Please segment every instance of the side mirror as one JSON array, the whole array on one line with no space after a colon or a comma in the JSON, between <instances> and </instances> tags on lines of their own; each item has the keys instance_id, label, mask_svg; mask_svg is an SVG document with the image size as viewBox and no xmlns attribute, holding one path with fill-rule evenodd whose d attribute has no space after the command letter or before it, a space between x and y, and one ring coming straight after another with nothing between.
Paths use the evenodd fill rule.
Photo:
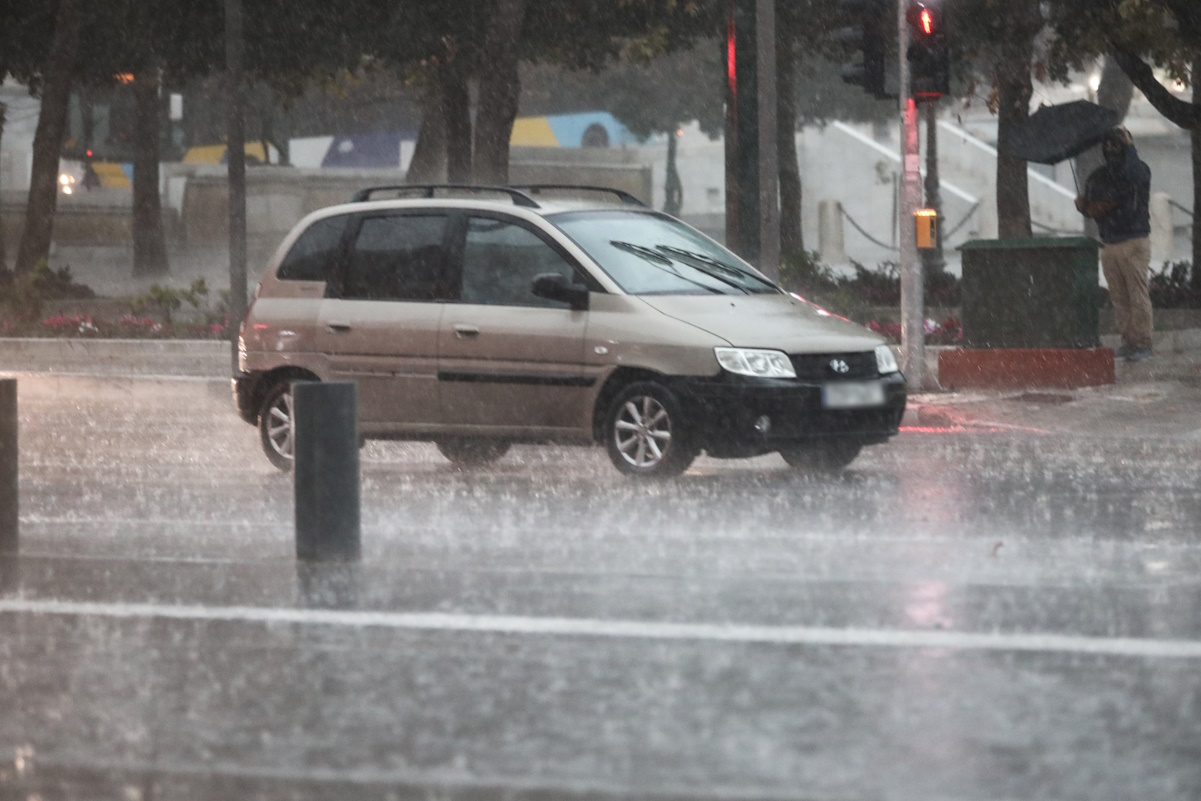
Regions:
<instances>
[{"instance_id":1,"label":"side mirror","mask_svg":"<svg viewBox=\"0 0 1201 801\"><path fill-rule=\"evenodd\" d=\"M570 283L566 277L557 273L546 273L535 276L532 285L532 293L538 297L568 303L573 310L586 310L589 306L589 292L587 288L581 285Z\"/></svg>"}]
</instances>

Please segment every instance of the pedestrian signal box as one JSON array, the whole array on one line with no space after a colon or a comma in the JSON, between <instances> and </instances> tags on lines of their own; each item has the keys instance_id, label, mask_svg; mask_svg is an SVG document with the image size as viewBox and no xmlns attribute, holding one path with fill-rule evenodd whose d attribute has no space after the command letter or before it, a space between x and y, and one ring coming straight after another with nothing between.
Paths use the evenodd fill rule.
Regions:
<instances>
[{"instance_id":1,"label":"pedestrian signal box","mask_svg":"<svg viewBox=\"0 0 1201 801\"><path fill-rule=\"evenodd\" d=\"M916 210L914 214L916 233L916 243L918 249L933 249L937 247L937 225L938 215L934 209L925 208Z\"/></svg>"}]
</instances>

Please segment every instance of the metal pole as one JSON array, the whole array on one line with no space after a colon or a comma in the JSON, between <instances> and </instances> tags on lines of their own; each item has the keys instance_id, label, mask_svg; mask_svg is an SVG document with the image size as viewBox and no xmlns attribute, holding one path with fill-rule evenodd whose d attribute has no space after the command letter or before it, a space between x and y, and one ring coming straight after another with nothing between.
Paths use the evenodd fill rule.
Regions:
<instances>
[{"instance_id":1,"label":"metal pole","mask_svg":"<svg viewBox=\"0 0 1201 801\"><path fill-rule=\"evenodd\" d=\"M229 214L229 257L230 261L229 334L231 341L231 370L234 375L238 369L238 329L245 316L247 303L246 202L245 139L243 111L243 57L244 45L242 0L225 0L225 43L229 108L227 140Z\"/></svg>"},{"instance_id":2,"label":"metal pole","mask_svg":"<svg viewBox=\"0 0 1201 801\"><path fill-rule=\"evenodd\" d=\"M946 267L941 234L943 227L938 161L937 108L938 100L933 98L926 101L925 105L926 143L926 156L925 205L936 212L935 221L935 247L922 252L923 263L928 273L941 273Z\"/></svg>"},{"instance_id":3,"label":"metal pole","mask_svg":"<svg viewBox=\"0 0 1201 801\"><path fill-rule=\"evenodd\" d=\"M17 379L0 379L0 554L17 554L19 545L18 530L19 526L18 429L17 398Z\"/></svg>"},{"instance_id":4,"label":"metal pole","mask_svg":"<svg viewBox=\"0 0 1201 801\"><path fill-rule=\"evenodd\" d=\"M756 38L758 87L759 191L759 270L774 280L779 278L780 232L778 182L779 171L777 119L778 115L775 0L757 0Z\"/></svg>"},{"instance_id":5,"label":"metal pole","mask_svg":"<svg viewBox=\"0 0 1201 801\"><path fill-rule=\"evenodd\" d=\"M360 538L359 438L357 420L357 385L352 382L295 382L293 386L295 533L297 559L357 561L361 553Z\"/></svg>"},{"instance_id":6,"label":"metal pole","mask_svg":"<svg viewBox=\"0 0 1201 801\"><path fill-rule=\"evenodd\" d=\"M753 264L761 265L760 236L761 216L759 178L760 173L759 86L759 66L756 53L758 38L756 31L757 15L757 0L734 0L735 85L737 136L737 188L738 242L734 252Z\"/></svg>"},{"instance_id":7,"label":"metal pole","mask_svg":"<svg viewBox=\"0 0 1201 801\"><path fill-rule=\"evenodd\" d=\"M905 0L898 0L897 7L900 74L900 97L902 117L902 190L900 222L901 312L902 340L902 367L911 390L920 391L925 388L924 309L922 266L917 253L914 213L921 205L920 165L920 149L917 106L911 92L907 55L908 43L908 30Z\"/></svg>"}]
</instances>

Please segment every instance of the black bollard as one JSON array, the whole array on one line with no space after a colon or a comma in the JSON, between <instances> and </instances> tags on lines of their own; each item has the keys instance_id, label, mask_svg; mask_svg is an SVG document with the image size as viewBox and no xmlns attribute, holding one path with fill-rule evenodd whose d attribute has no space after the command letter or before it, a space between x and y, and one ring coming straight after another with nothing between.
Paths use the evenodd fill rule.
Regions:
<instances>
[{"instance_id":1,"label":"black bollard","mask_svg":"<svg viewBox=\"0 0 1201 801\"><path fill-rule=\"evenodd\" d=\"M293 388L295 530L297 558L303 560L358 560L360 556L359 444L357 418L357 386L353 383L295 382Z\"/></svg>"},{"instance_id":2,"label":"black bollard","mask_svg":"<svg viewBox=\"0 0 1201 801\"><path fill-rule=\"evenodd\" d=\"M0 554L16 554L18 550L19 505L18 488L18 438L17 379L0 379Z\"/></svg>"}]
</instances>

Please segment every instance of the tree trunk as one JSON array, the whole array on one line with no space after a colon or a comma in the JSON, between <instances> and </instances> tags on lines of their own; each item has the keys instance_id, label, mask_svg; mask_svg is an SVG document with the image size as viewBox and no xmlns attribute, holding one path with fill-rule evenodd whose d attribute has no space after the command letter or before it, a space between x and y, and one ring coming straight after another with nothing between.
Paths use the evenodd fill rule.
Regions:
<instances>
[{"instance_id":1,"label":"tree trunk","mask_svg":"<svg viewBox=\"0 0 1201 801\"><path fill-rule=\"evenodd\" d=\"M803 254L804 244L802 225L802 186L796 147L797 112L796 95L796 81L795 12L790 3L777 4L777 143L780 204L780 250L782 261Z\"/></svg>"},{"instance_id":2,"label":"tree trunk","mask_svg":"<svg viewBox=\"0 0 1201 801\"><path fill-rule=\"evenodd\" d=\"M677 164L678 136L676 130L671 130L667 135L668 151L665 172L665 199L663 210L667 214L678 216L682 210L683 190Z\"/></svg>"},{"instance_id":3,"label":"tree trunk","mask_svg":"<svg viewBox=\"0 0 1201 801\"><path fill-rule=\"evenodd\" d=\"M497 0L483 47L479 88L479 104L475 132L475 151L473 163L473 176L476 183L506 185L509 181L509 146L520 95L520 81L518 67L518 46L524 21L527 0Z\"/></svg>"},{"instance_id":4,"label":"tree trunk","mask_svg":"<svg viewBox=\"0 0 1201 801\"><path fill-rule=\"evenodd\" d=\"M136 72L132 86L135 103L135 119L133 169L133 276L142 276L166 273L169 267L162 221L160 186L160 113L158 96L159 82L157 65L152 64Z\"/></svg>"},{"instance_id":5,"label":"tree trunk","mask_svg":"<svg viewBox=\"0 0 1201 801\"><path fill-rule=\"evenodd\" d=\"M3 278L7 273L7 258L2 214L0 214L0 284L3 284ZM2 137L6 119L7 108L5 103L0 102L0 153L2 153ZM6 68L0 64L0 81L6 73ZM2 199L4 186L0 183L0 199ZM0 201L0 211L2 211L2 201Z\"/></svg>"},{"instance_id":6,"label":"tree trunk","mask_svg":"<svg viewBox=\"0 0 1201 801\"><path fill-rule=\"evenodd\" d=\"M1191 284L1194 289L1201 293L1201 127L1191 129L1192 176L1193 184L1192 215L1192 261ZM1201 99L1201 89L1195 88L1194 103Z\"/></svg>"},{"instance_id":7,"label":"tree trunk","mask_svg":"<svg viewBox=\"0 0 1201 801\"><path fill-rule=\"evenodd\" d=\"M1029 104L1032 93L1031 66L1034 38L1041 28L1042 20L1038 0L1012 0L1004 12L1007 16L1005 37L996 76L998 95L998 143L996 201L998 217L998 234L1000 238L1027 238L1032 235L1026 160L1008 155L1010 142L1029 115Z\"/></svg>"},{"instance_id":8,"label":"tree trunk","mask_svg":"<svg viewBox=\"0 0 1201 801\"><path fill-rule=\"evenodd\" d=\"M406 177L406 182L416 184L441 182L445 180L446 172L446 119L443 107L442 89L440 81L437 76L431 76L431 81L424 94L422 104L422 119L413 154Z\"/></svg>"},{"instance_id":9,"label":"tree trunk","mask_svg":"<svg viewBox=\"0 0 1201 801\"><path fill-rule=\"evenodd\" d=\"M40 111L33 147L33 161L25 221L14 271L20 276L31 272L38 262L49 256L58 189L58 174L60 155L66 128L67 114L80 31L78 0L60 0L56 15L54 36L44 72Z\"/></svg>"},{"instance_id":10,"label":"tree trunk","mask_svg":"<svg viewBox=\"0 0 1201 801\"><path fill-rule=\"evenodd\" d=\"M457 65L452 64L443 74L443 106L446 122L447 180L451 183L469 183L471 179L471 138L470 97L465 72Z\"/></svg>"}]
</instances>

